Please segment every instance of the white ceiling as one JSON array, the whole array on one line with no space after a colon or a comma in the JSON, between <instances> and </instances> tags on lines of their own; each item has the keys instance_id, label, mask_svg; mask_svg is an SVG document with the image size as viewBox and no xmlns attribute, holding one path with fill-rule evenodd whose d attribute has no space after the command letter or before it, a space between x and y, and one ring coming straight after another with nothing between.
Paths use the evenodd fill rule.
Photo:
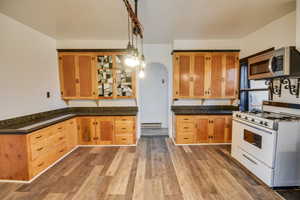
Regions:
<instances>
[{"instance_id":1,"label":"white ceiling","mask_svg":"<svg viewBox=\"0 0 300 200\"><path fill-rule=\"evenodd\" d=\"M166 43L173 40L184 39L227 39L240 38L254 31L272 21L296 9L295 0L139 0L139 14L145 30L145 41L148 43ZM127 14L124 6L122 0L18 0L0 0L0 12L9 16L37 30L60 40L68 39L73 40L120 40L127 39Z\"/></svg>"}]
</instances>

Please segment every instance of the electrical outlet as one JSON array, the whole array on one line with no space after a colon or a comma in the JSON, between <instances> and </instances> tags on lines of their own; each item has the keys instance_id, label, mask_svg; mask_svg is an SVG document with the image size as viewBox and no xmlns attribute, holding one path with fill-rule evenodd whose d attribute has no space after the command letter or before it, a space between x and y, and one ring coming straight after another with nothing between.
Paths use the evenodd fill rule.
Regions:
<instances>
[{"instance_id":1,"label":"electrical outlet","mask_svg":"<svg viewBox=\"0 0 300 200\"><path fill-rule=\"evenodd\" d=\"M46 94L46 97L49 98L50 98L50 94L49 90Z\"/></svg>"}]
</instances>

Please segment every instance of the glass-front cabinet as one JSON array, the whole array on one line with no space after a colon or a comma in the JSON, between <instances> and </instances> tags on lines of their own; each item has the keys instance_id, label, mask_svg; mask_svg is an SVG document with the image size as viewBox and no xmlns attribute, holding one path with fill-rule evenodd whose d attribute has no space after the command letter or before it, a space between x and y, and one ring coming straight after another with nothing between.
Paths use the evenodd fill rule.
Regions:
<instances>
[{"instance_id":1,"label":"glass-front cabinet","mask_svg":"<svg viewBox=\"0 0 300 200\"><path fill-rule=\"evenodd\" d=\"M107 56L97 56L97 62L96 66L97 72L97 77L98 85L97 83L98 89L98 95L99 97L108 98L113 97L113 88L114 82L113 73L113 56L109 55L105 55Z\"/></svg>"},{"instance_id":2,"label":"glass-front cabinet","mask_svg":"<svg viewBox=\"0 0 300 200\"><path fill-rule=\"evenodd\" d=\"M116 58L116 69L115 73L116 83L116 96L119 97L128 98L134 96L135 92L135 87L134 89L133 85L135 82L135 74L132 68L127 67L124 62L125 56L126 55L117 55Z\"/></svg>"},{"instance_id":3,"label":"glass-front cabinet","mask_svg":"<svg viewBox=\"0 0 300 200\"><path fill-rule=\"evenodd\" d=\"M124 61L125 59L125 54L117 54L115 55L98 55L96 65L98 86L98 96L100 99L125 98L135 98L135 70L125 65Z\"/></svg>"}]
</instances>

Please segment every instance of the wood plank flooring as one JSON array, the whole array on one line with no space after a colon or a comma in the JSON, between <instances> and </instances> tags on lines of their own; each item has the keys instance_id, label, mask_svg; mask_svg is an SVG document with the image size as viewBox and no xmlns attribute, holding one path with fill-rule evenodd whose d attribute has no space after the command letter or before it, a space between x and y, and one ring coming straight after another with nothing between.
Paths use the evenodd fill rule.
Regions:
<instances>
[{"instance_id":1,"label":"wood plank flooring","mask_svg":"<svg viewBox=\"0 0 300 200\"><path fill-rule=\"evenodd\" d=\"M87 147L79 148L72 153L63 160L30 184L0 183L0 200L92 200L96 199L103 200L210 200L216 199L221 200L269 200L280 199L273 191L256 181L231 160L229 153L229 146L175 146L170 138L162 137L145 137L140 139L139 143L137 147Z\"/></svg>"}]
</instances>

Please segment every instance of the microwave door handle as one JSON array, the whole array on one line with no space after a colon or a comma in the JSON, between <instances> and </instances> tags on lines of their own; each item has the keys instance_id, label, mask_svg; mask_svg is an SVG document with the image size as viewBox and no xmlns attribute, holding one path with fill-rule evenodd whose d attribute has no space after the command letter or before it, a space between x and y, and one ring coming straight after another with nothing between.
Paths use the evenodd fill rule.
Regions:
<instances>
[{"instance_id":1,"label":"microwave door handle","mask_svg":"<svg viewBox=\"0 0 300 200\"><path fill-rule=\"evenodd\" d=\"M273 72L272 64L274 57L275 56L272 56L269 61L269 66L268 67L271 74L274 75L274 70Z\"/></svg>"}]
</instances>

